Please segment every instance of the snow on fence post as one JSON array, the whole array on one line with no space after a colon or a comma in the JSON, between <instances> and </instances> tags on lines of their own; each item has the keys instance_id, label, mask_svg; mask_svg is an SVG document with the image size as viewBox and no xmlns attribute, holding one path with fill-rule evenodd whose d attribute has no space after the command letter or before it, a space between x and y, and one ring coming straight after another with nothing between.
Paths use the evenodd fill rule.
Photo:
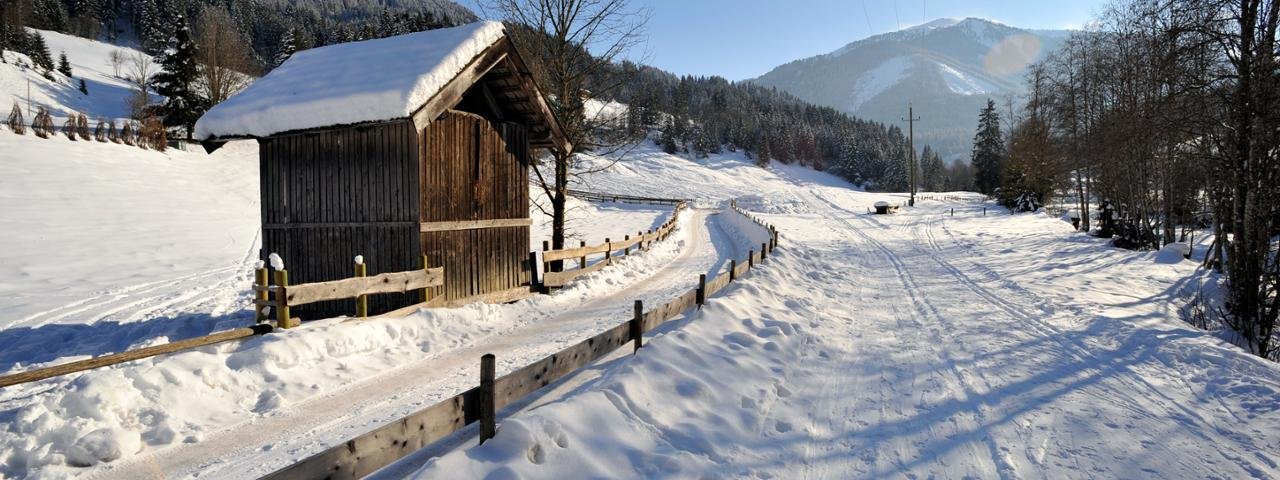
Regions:
<instances>
[{"instance_id":1,"label":"snow on fence post","mask_svg":"<svg viewBox=\"0 0 1280 480\"><path fill-rule=\"evenodd\" d=\"M480 414L479 443L483 444L486 440L494 437L496 433L495 383L496 357L491 353L481 356L480 383L479 389L480 397Z\"/></svg>"},{"instance_id":2,"label":"snow on fence post","mask_svg":"<svg viewBox=\"0 0 1280 480\"><path fill-rule=\"evenodd\" d=\"M265 304L269 299L269 291L268 293L269 281L268 271L265 267L265 264L260 260L256 263L255 270L255 298ZM255 303L254 307L255 311L255 323L262 323L266 318L264 311L265 306Z\"/></svg>"},{"instance_id":3,"label":"snow on fence post","mask_svg":"<svg viewBox=\"0 0 1280 480\"><path fill-rule=\"evenodd\" d=\"M276 299L277 327L287 329L297 326L290 315L290 309L288 303L287 288L289 283L288 278L288 274L282 259L278 254L274 253L269 255L269 261L271 268L275 270L276 294Z\"/></svg>"},{"instance_id":4,"label":"snow on fence post","mask_svg":"<svg viewBox=\"0 0 1280 480\"><path fill-rule=\"evenodd\" d=\"M630 334L633 340L634 348L633 353L638 351L642 346L643 326L643 305L642 300L635 300L634 305L634 316L630 323Z\"/></svg>"},{"instance_id":5,"label":"snow on fence post","mask_svg":"<svg viewBox=\"0 0 1280 480\"><path fill-rule=\"evenodd\" d=\"M366 294L361 294L356 297L355 302L356 317L359 318L367 317L368 307L368 299ZM355 277L367 277L367 269L362 255L357 255L354 259L354 273Z\"/></svg>"}]
</instances>

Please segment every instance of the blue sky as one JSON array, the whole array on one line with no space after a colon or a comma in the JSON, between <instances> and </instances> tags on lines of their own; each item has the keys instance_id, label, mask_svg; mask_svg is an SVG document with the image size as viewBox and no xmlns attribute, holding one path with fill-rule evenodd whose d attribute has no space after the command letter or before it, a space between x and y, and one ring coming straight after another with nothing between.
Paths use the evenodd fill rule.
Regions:
<instances>
[{"instance_id":1,"label":"blue sky","mask_svg":"<svg viewBox=\"0 0 1280 480\"><path fill-rule=\"evenodd\" d=\"M652 14L646 28L648 39L642 51L635 52L632 56L647 63L679 74L718 75L734 80L753 78L782 63L832 51L852 41L945 17L981 17L1024 28L1047 29L1077 28L1088 22L1096 12L1106 5L1104 0L795 0L631 0L634 7L648 8ZM485 16L477 0L456 0Z\"/></svg>"}]
</instances>

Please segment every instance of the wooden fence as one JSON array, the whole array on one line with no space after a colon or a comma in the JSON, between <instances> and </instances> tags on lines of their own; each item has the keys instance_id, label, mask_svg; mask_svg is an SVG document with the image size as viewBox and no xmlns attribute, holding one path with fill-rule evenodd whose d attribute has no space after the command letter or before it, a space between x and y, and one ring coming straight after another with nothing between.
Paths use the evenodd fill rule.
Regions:
<instances>
[{"instance_id":1,"label":"wooden fence","mask_svg":"<svg viewBox=\"0 0 1280 480\"><path fill-rule=\"evenodd\" d=\"M638 351L642 346L643 334L676 317L687 309L704 304L707 298L745 276L752 269L763 264L776 247L778 236L775 228L741 209L735 203L732 208L770 232L770 241L762 244L759 251L752 249L743 263L733 258L728 268L708 281L705 274L699 276L697 286L666 303L646 311L642 301L635 301L633 317L596 335L496 379L494 354L486 354L481 359L480 384L459 394L323 451L264 477L270 479L350 479L363 477L474 423L480 422L479 434L481 443L496 434L496 412L630 343Z\"/></svg>"},{"instance_id":2,"label":"wooden fence","mask_svg":"<svg viewBox=\"0 0 1280 480\"><path fill-rule=\"evenodd\" d=\"M595 192L582 190L568 189L566 193L584 200L602 202L617 202L634 204L677 205L684 203L688 203L689 199L679 199L648 197L623 195L601 192Z\"/></svg>"},{"instance_id":3,"label":"wooden fence","mask_svg":"<svg viewBox=\"0 0 1280 480\"><path fill-rule=\"evenodd\" d=\"M289 286L287 269L276 269L274 277L274 285L267 284L267 269L260 266L255 273L254 300L257 321L265 319L264 307L274 308L278 327L291 328L300 324L299 320L290 316L290 307L318 302L354 298L356 317L367 316L367 296L372 294L401 293L441 286L444 282L444 271L442 267L379 274L371 277L366 276L363 262L357 261L354 268L355 276L345 279ZM423 301L428 300L424 294Z\"/></svg>"},{"instance_id":4,"label":"wooden fence","mask_svg":"<svg viewBox=\"0 0 1280 480\"><path fill-rule=\"evenodd\" d=\"M648 250L654 242L665 239L674 229L679 220L681 213L687 209L687 203L681 200L674 200L676 207L671 217L657 229L637 233L634 237L627 235L621 242L615 242L607 237L603 243L595 245L586 245L584 240L578 248L549 250L545 241L541 259L544 273L540 279L535 277L532 283L547 288L555 288L564 286L577 277L599 270L613 263L616 252L622 251L622 255L629 255L633 247L639 250ZM554 263L577 259L578 269L553 271ZM603 254L604 258L598 262L588 266L589 256ZM534 275L538 275L535 268Z\"/></svg>"}]
</instances>

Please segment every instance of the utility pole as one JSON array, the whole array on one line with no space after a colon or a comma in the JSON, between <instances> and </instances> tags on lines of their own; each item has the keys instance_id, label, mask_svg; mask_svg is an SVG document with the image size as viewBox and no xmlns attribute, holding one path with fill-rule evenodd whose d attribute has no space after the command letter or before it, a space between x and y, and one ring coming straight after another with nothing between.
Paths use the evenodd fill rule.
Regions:
<instances>
[{"instance_id":1,"label":"utility pole","mask_svg":"<svg viewBox=\"0 0 1280 480\"><path fill-rule=\"evenodd\" d=\"M919 121L922 119L914 116L911 102L909 102L908 117L901 120L909 123L909 201L908 206L913 207L915 202L915 195L917 188L917 167L915 158L913 125L915 121Z\"/></svg>"}]
</instances>

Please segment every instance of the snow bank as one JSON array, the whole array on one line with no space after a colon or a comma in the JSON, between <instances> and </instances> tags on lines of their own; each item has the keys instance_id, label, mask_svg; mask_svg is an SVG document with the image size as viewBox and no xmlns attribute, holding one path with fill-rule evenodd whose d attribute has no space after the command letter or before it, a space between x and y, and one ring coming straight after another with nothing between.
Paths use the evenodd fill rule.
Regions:
<instances>
[{"instance_id":1,"label":"snow bank","mask_svg":"<svg viewBox=\"0 0 1280 480\"><path fill-rule=\"evenodd\" d=\"M502 23L484 21L461 26L420 32L379 39L332 45L298 52L283 64L244 90L208 111L195 125L195 136L201 140L212 137L247 136L263 137L286 131L406 117L424 104L486 48L504 35Z\"/></svg>"}]
</instances>

